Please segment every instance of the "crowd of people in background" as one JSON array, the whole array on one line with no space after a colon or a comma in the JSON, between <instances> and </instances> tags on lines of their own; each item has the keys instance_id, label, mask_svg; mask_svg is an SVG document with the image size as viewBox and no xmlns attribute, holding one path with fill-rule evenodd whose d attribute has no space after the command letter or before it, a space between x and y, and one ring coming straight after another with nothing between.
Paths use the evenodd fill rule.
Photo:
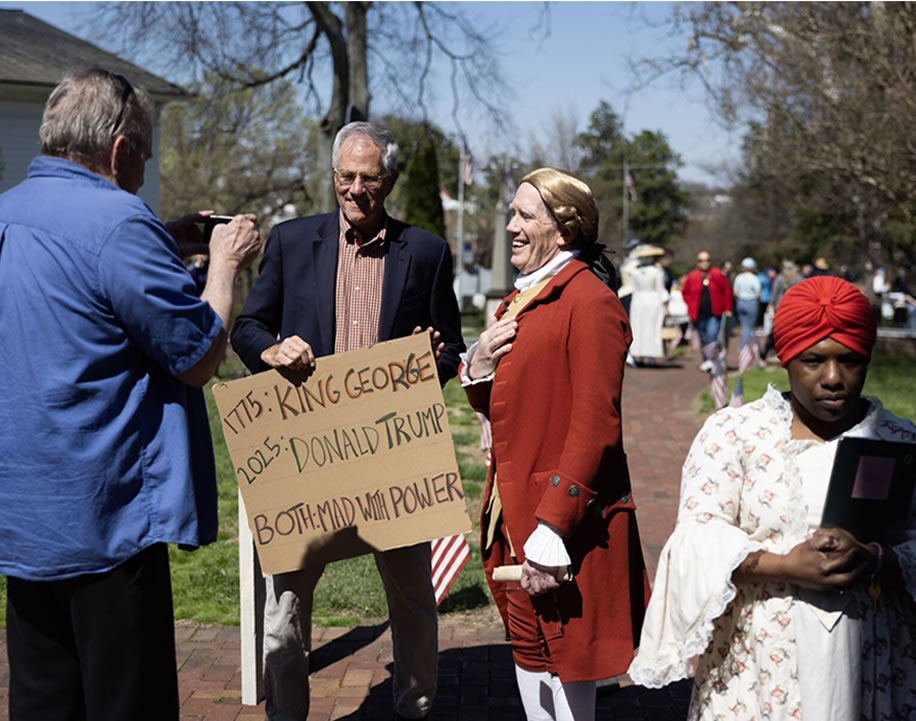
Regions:
<instances>
[{"instance_id":1,"label":"crowd of people in background","mask_svg":"<svg viewBox=\"0 0 916 721\"><path fill-rule=\"evenodd\" d=\"M884 266L875 267L867 261L860 272L843 264L834 271L826 257L817 257L810 263L800 264L791 259L783 259L778 267L760 267L754 257L743 257L737 270L731 260L725 258L718 267L708 251L698 252L695 269L676 278L671 271L672 251L653 245L643 244L633 237L624 244L625 257L621 260L619 297L628 311L635 338L626 363L633 367L654 366L683 343L703 347L717 341L720 351L726 350L733 335L740 332L739 348L754 346L753 357L758 363L775 362L772 323L777 307L787 290L808 277L835 276L853 283L870 301L878 325L916 330L916 289L911 289L907 268L897 268L892 275ZM699 370L711 372L714 366L712 359L704 359Z\"/></svg>"}]
</instances>

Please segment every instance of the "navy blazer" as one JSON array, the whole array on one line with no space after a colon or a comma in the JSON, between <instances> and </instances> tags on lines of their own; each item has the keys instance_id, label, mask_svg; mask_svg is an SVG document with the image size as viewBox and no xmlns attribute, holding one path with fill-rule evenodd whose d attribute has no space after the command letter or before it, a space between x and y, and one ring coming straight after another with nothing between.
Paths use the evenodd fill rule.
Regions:
<instances>
[{"instance_id":1,"label":"navy blazer","mask_svg":"<svg viewBox=\"0 0 916 721\"><path fill-rule=\"evenodd\" d=\"M250 371L259 372L269 367L260 360L261 352L281 339L297 334L311 346L316 357L334 354L336 326L335 296L339 234L339 211L286 221L273 227L268 239L257 279L231 332L231 344ZM387 251L377 340L383 341L410 335L415 327L431 327L440 332L445 348L437 363L440 382L444 383L456 375L461 351L465 349L461 334L460 312L452 286L452 257L447 244L442 238L389 217L386 234Z\"/></svg>"}]
</instances>

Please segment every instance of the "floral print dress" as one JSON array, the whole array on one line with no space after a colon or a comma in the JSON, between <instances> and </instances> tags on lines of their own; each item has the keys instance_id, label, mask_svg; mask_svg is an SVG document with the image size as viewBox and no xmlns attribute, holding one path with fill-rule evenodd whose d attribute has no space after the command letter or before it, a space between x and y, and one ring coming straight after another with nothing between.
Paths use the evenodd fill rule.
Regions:
<instances>
[{"instance_id":1,"label":"floral print dress","mask_svg":"<svg viewBox=\"0 0 916 721\"><path fill-rule=\"evenodd\" d=\"M821 514L837 439L827 442L791 438L792 409L781 393L770 387L762 399L740 408L725 408L710 417L696 436L683 468L677 526L663 549L637 655L628 672L635 683L656 688L695 674L689 719L743 721L794 719L808 721L880 721L916 718L916 508L911 508L908 533L893 544L906 582L906 594L882 593L875 605L864 587L844 593L807 591L789 583L734 583L730 576L751 552L762 550L784 554L813 533ZM844 435L916 442L916 426L884 410L877 398L867 398L871 406L864 420Z\"/></svg>"}]
</instances>

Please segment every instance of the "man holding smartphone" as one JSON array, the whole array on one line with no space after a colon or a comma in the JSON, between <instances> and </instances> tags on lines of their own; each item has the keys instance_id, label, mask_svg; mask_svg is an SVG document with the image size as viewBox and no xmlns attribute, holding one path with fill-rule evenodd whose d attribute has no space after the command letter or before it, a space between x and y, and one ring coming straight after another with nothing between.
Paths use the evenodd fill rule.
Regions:
<instances>
[{"instance_id":1,"label":"man holding smartphone","mask_svg":"<svg viewBox=\"0 0 916 721\"><path fill-rule=\"evenodd\" d=\"M259 254L260 240L253 216L239 215L215 233L210 246L210 273L201 297L197 297L173 237L137 195L151 151L151 102L123 76L96 69L67 76L49 95L40 132L42 155L32 161L27 179L0 197L0 388L5 399L0 408L0 573L8 575L7 634L10 720L178 721L179 703L167 542L194 547L215 541L217 526L215 470L202 387L215 372L226 348L235 277Z\"/></svg>"}]
</instances>

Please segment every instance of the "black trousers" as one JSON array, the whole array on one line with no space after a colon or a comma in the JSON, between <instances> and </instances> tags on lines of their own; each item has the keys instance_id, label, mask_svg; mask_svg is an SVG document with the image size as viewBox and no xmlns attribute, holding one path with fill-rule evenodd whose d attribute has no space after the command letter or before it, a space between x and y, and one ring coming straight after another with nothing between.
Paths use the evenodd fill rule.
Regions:
<instances>
[{"instance_id":1,"label":"black trousers","mask_svg":"<svg viewBox=\"0 0 916 721\"><path fill-rule=\"evenodd\" d=\"M10 721L177 721L179 709L173 614L167 545L156 543L110 571L59 581L37 582L8 577L7 642L10 669L9 692Z\"/></svg>"}]
</instances>

